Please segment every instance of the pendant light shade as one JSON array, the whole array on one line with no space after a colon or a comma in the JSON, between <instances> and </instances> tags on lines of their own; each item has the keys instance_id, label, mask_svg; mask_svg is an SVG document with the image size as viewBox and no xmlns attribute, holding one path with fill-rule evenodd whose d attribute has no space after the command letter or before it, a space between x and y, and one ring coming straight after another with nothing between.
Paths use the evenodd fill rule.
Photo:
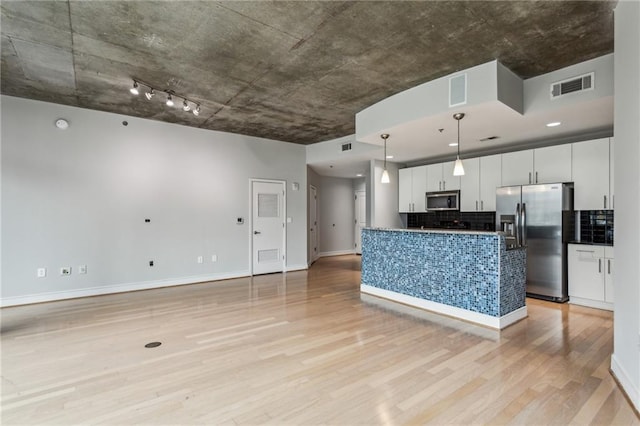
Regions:
<instances>
[{"instance_id":1,"label":"pendant light shade","mask_svg":"<svg viewBox=\"0 0 640 426\"><path fill-rule=\"evenodd\" d=\"M454 165L453 176L463 176L465 173L464 168L462 162L460 158L460 120L466 115L463 113L457 113L453 115L453 119L457 120L458 131L457 133L458 137L457 152L457 157Z\"/></svg>"},{"instance_id":2,"label":"pendant light shade","mask_svg":"<svg viewBox=\"0 0 640 426\"><path fill-rule=\"evenodd\" d=\"M386 157L387 159L386 151L387 139L389 138L389 134L382 134L380 135L384 142L384 166L381 181L382 184L386 184L390 183L390 179L389 174L386 167Z\"/></svg>"}]
</instances>

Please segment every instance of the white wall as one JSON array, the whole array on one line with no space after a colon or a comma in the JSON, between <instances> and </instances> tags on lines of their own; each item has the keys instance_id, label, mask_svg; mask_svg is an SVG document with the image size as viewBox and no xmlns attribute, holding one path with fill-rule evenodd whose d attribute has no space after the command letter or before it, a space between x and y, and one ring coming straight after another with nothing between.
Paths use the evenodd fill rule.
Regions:
<instances>
[{"instance_id":1,"label":"white wall","mask_svg":"<svg viewBox=\"0 0 640 426\"><path fill-rule=\"evenodd\" d=\"M320 256L350 253L354 252L355 236L355 227L354 223L355 213L355 205L352 179L328 177L322 176L319 194L320 210Z\"/></svg>"},{"instance_id":2,"label":"white wall","mask_svg":"<svg viewBox=\"0 0 640 426\"><path fill-rule=\"evenodd\" d=\"M368 208L367 225L371 227L382 228L404 228L398 212L398 165L395 163L387 162L387 168L390 178L390 183L386 184L380 183L383 170L383 161L371 160L370 167L371 165L367 188L367 202Z\"/></svg>"},{"instance_id":3,"label":"white wall","mask_svg":"<svg viewBox=\"0 0 640 426\"><path fill-rule=\"evenodd\" d=\"M615 148L614 153L615 169L614 174L616 207L615 216L615 259L614 278L615 292L614 315L614 351L611 362L612 369L637 409L640 409L640 265L640 229L638 222L640 207L640 129L640 4L636 1L619 1L615 10L615 111L614 124Z\"/></svg>"},{"instance_id":4,"label":"white wall","mask_svg":"<svg viewBox=\"0 0 640 426\"><path fill-rule=\"evenodd\" d=\"M2 304L11 304L211 279L249 274L250 177L287 180L287 215L293 219L287 229L287 264L289 268L306 268L306 171L305 146L227 133L217 132L65 106L2 96ZM56 129L52 123L61 116L72 123L66 131ZM61 266L72 266L72 275L63 277L58 274ZM47 278L35 278L38 267L47 267ZM77 273L78 265L87 265L88 273L82 276ZM291 182L299 182L300 191L291 191ZM237 216L245 219L245 225L236 225ZM204 264L196 263L197 256L204 256ZM211 254L217 254L218 262L211 262ZM152 258L156 266L148 267Z\"/></svg>"}]
</instances>

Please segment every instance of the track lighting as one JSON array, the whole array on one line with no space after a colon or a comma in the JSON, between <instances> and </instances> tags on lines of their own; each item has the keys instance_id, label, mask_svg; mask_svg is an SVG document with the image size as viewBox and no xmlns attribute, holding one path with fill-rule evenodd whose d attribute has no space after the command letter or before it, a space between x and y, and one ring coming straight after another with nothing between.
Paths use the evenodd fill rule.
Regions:
<instances>
[{"instance_id":1,"label":"track lighting","mask_svg":"<svg viewBox=\"0 0 640 426\"><path fill-rule=\"evenodd\" d=\"M138 95L139 93L137 80L136 82L134 79L133 86L130 90L130 94L131 93L134 95Z\"/></svg>"},{"instance_id":2,"label":"track lighting","mask_svg":"<svg viewBox=\"0 0 640 426\"><path fill-rule=\"evenodd\" d=\"M173 107L175 104L174 98L182 99L182 110L186 112L192 111L195 116L200 116L201 108L200 104L184 96L177 94L172 90L167 89L165 90L158 90L149 84L136 78L133 82L133 86L129 89L132 94L137 95L140 93L139 86L146 86L149 90L144 93L147 100L151 101L157 90L167 95L165 103L168 107Z\"/></svg>"}]
</instances>

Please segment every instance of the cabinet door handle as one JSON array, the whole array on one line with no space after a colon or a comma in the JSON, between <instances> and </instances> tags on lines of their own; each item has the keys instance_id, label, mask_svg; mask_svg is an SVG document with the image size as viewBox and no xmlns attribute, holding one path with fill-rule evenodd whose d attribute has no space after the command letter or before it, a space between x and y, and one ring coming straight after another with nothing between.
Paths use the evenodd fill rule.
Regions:
<instances>
[{"instance_id":1,"label":"cabinet door handle","mask_svg":"<svg viewBox=\"0 0 640 426\"><path fill-rule=\"evenodd\" d=\"M607 197L608 196L604 195L604 207L606 210L607 206Z\"/></svg>"},{"instance_id":2,"label":"cabinet door handle","mask_svg":"<svg viewBox=\"0 0 640 426\"><path fill-rule=\"evenodd\" d=\"M531 172L529 172L528 177L528 183L531 184L532 182L532 176Z\"/></svg>"},{"instance_id":3,"label":"cabinet door handle","mask_svg":"<svg viewBox=\"0 0 640 426\"><path fill-rule=\"evenodd\" d=\"M481 211L485 210L483 208L483 200L481 200L480 203L480 209Z\"/></svg>"},{"instance_id":4,"label":"cabinet door handle","mask_svg":"<svg viewBox=\"0 0 640 426\"><path fill-rule=\"evenodd\" d=\"M612 260L608 259L608 274L611 274L611 261Z\"/></svg>"},{"instance_id":5,"label":"cabinet door handle","mask_svg":"<svg viewBox=\"0 0 640 426\"><path fill-rule=\"evenodd\" d=\"M478 201L476 200L475 204L476 202L476 212L478 209Z\"/></svg>"},{"instance_id":6,"label":"cabinet door handle","mask_svg":"<svg viewBox=\"0 0 640 426\"><path fill-rule=\"evenodd\" d=\"M576 250L577 252L588 253L593 253L596 251L590 250Z\"/></svg>"},{"instance_id":7,"label":"cabinet door handle","mask_svg":"<svg viewBox=\"0 0 640 426\"><path fill-rule=\"evenodd\" d=\"M442 181L442 190L446 190L446 181Z\"/></svg>"},{"instance_id":8,"label":"cabinet door handle","mask_svg":"<svg viewBox=\"0 0 640 426\"><path fill-rule=\"evenodd\" d=\"M535 183L538 183L538 173L536 170L535 175Z\"/></svg>"},{"instance_id":9,"label":"cabinet door handle","mask_svg":"<svg viewBox=\"0 0 640 426\"><path fill-rule=\"evenodd\" d=\"M603 259L599 259L599 273L600 273L602 272L601 267L601 260Z\"/></svg>"}]
</instances>

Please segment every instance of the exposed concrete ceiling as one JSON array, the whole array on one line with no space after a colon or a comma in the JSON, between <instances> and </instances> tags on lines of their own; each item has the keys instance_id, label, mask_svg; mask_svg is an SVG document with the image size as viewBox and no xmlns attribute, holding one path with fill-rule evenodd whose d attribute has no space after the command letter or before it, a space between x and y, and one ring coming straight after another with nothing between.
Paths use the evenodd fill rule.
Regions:
<instances>
[{"instance_id":1,"label":"exposed concrete ceiling","mask_svg":"<svg viewBox=\"0 0 640 426\"><path fill-rule=\"evenodd\" d=\"M158 120L303 144L308 144L354 134L354 114L386 97L435 78L496 59L525 79L613 52L613 1L543 1L325 2L305 1L283 2L244 1L204 2L91 1L1 1L2 62L1 90L3 94ZM200 117L163 105L161 93L150 101L128 93L134 78L201 103L202 111Z\"/></svg>"}]
</instances>

